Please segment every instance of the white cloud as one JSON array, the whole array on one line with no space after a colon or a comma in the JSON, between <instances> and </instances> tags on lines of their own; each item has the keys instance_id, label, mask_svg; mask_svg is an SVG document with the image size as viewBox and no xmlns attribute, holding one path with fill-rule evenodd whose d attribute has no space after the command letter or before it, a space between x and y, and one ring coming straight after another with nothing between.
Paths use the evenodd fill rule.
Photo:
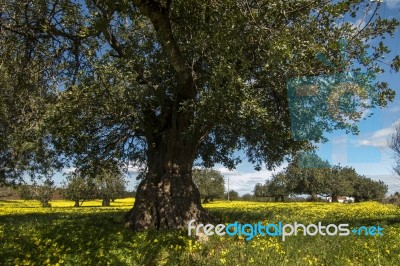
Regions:
<instances>
[{"instance_id":1,"label":"white cloud","mask_svg":"<svg viewBox=\"0 0 400 266\"><path fill-rule=\"evenodd\" d=\"M400 120L398 120L390 126L376 131L370 134L366 137L362 139L360 139L356 141L356 145L361 146L368 146L377 148L384 149L388 148L388 139L395 131L395 127L396 125L400 125Z\"/></svg>"},{"instance_id":2,"label":"white cloud","mask_svg":"<svg viewBox=\"0 0 400 266\"><path fill-rule=\"evenodd\" d=\"M366 25L366 21L363 19L358 19L352 24L359 30L363 29Z\"/></svg>"},{"instance_id":3,"label":"white cloud","mask_svg":"<svg viewBox=\"0 0 400 266\"><path fill-rule=\"evenodd\" d=\"M128 172L133 173L139 173L140 169L138 166L134 165L129 165L128 168Z\"/></svg>"},{"instance_id":4,"label":"white cloud","mask_svg":"<svg viewBox=\"0 0 400 266\"><path fill-rule=\"evenodd\" d=\"M399 112L400 110L400 106L395 106L393 107L389 109L388 108L388 112L393 113Z\"/></svg>"},{"instance_id":5,"label":"white cloud","mask_svg":"<svg viewBox=\"0 0 400 266\"><path fill-rule=\"evenodd\" d=\"M400 8L400 0L387 0L385 1L389 9L393 9Z\"/></svg>"},{"instance_id":6,"label":"white cloud","mask_svg":"<svg viewBox=\"0 0 400 266\"><path fill-rule=\"evenodd\" d=\"M76 167L67 167L63 169L62 172L63 173L68 174L75 171L76 169Z\"/></svg>"},{"instance_id":7,"label":"white cloud","mask_svg":"<svg viewBox=\"0 0 400 266\"><path fill-rule=\"evenodd\" d=\"M239 173L236 171L238 170L232 169L234 170L229 170L229 169L225 167L222 167L215 169L220 172L223 175L231 175Z\"/></svg>"},{"instance_id":8,"label":"white cloud","mask_svg":"<svg viewBox=\"0 0 400 266\"><path fill-rule=\"evenodd\" d=\"M335 137L332 141L332 143L336 145L340 144L344 144L347 143L347 136L341 136L339 137Z\"/></svg>"},{"instance_id":9,"label":"white cloud","mask_svg":"<svg viewBox=\"0 0 400 266\"><path fill-rule=\"evenodd\" d=\"M257 183L265 183L265 181L271 178L273 174L281 171L287 166L287 162L278 167L274 171L270 171L263 169L259 171L245 172L234 171L230 171L227 173L220 172L225 176L225 189L228 190L228 178L229 180L229 190L235 190L241 195L248 193L252 194L254 187ZM216 169L218 170L222 168Z\"/></svg>"}]
</instances>

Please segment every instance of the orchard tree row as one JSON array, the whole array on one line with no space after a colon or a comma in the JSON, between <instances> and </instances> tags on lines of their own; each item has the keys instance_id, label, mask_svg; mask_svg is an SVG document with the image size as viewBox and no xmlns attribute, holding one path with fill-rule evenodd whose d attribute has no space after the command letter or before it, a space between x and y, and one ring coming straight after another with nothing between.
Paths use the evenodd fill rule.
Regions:
<instances>
[{"instance_id":1,"label":"orchard tree row","mask_svg":"<svg viewBox=\"0 0 400 266\"><path fill-rule=\"evenodd\" d=\"M49 202L53 197L56 190L61 193L63 198L74 201L74 207L80 207L85 200L102 199L102 206L110 206L110 202L118 198L122 197L125 193L126 182L122 172L117 172L109 170L103 170L99 175L94 178L85 177L79 170L75 170L67 175L62 188L57 189L55 186L54 181L49 178L40 183L36 182L29 185L26 184L17 186L20 198L26 200L37 200L41 203L42 207L49 207L51 206Z\"/></svg>"},{"instance_id":2,"label":"orchard tree row","mask_svg":"<svg viewBox=\"0 0 400 266\"><path fill-rule=\"evenodd\" d=\"M297 156L294 159L285 170L275 175L263 184L256 184L254 191L254 197L273 197L276 201L280 200L284 202L284 198L290 195L294 195L305 194L310 195L312 201L316 201L318 196L331 197L333 202L338 201L338 196L353 196L356 202L368 200L376 200L384 198L389 188L381 181L376 181L358 174L354 168L339 166L341 165L332 166L326 161L321 160L315 153L302 153Z\"/></svg>"}]
</instances>

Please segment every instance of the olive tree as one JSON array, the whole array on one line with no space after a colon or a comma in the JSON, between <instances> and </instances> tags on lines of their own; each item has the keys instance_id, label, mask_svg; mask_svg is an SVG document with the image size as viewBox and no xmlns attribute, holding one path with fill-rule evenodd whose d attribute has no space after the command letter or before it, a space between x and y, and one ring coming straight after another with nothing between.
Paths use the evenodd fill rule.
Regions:
<instances>
[{"instance_id":1,"label":"olive tree","mask_svg":"<svg viewBox=\"0 0 400 266\"><path fill-rule=\"evenodd\" d=\"M211 218L200 202L200 194L192 178L192 170L195 162L207 167L220 163L230 169L242 160L234 151L241 149L256 169L274 167L296 151L312 148L312 143L323 140L323 131L341 128L356 133L357 129L350 121L360 120L361 115L352 115L349 119L339 120L323 107L311 112L303 112L314 129L311 138L297 140L292 135L291 118L288 108L287 80L297 77L365 70L371 80L382 70L378 62L388 51L386 44L369 41L393 36L398 24L397 19L386 19L379 16L380 1L358 0L329 1L325 0L272 1L226 0L207 1L159 0L91 0L83 1L61 0L30 0L26 1L2 0L0 16L0 82L8 89L0 91L5 116L0 112L1 147L0 156L6 158L7 165L1 164L0 175L3 180L18 161L21 167L35 162L33 169L45 169L67 163L95 175L98 163L111 161L142 164L145 168L133 208L126 216L126 225L138 230L149 228L183 228L191 218L201 223ZM384 83L377 83L369 93L371 102L364 99L354 102L364 107L383 106L394 97L394 92ZM362 29L355 27L350 20L362 19L365 14L370 16ZM338 43L339 38L348 39L346 60L342 55L343 50ZM393 69L398 70L400 60L397 56L391 63ZM319 60L316 55L324 55L330 64ZM344 23L341 17L348 17L349 21Z\"/></svg>"}]
</instances>

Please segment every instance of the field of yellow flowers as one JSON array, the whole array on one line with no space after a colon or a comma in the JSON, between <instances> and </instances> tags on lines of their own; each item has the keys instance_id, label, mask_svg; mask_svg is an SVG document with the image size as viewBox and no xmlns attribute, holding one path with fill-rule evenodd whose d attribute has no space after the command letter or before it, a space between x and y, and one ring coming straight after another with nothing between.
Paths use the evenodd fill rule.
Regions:
<instances>
[{"instance_id":1,"label":"field of yellow flowers","mask_svg":"<svg viewBox=\"0 0 400 266\"><path fill-rule=\"evenodd\" d=\"M188 236L188 231L134 232L123 227L122 216L132 207L133 199L117 200L108 207L100 207L101 201L85 202L81 208L74 208L71 201L52 201L52 208L40 208L36 201L0 201L0 265L225 265L400 265L400 208L392 205L385 205L374 202L348 204L330 203L287 203L233 202L217 201L204 205L216 216L221 217L223 223L256 223L260 220L263 224L279 222L290 223L296 222L306 224L321 222L325 224L349 223L350 228L361 226L380 226L384 228L382 236L353 235L345 236L307 236L301 235L287 237L284 242L280 237L257 236L248 242L241 236L212 236L207 239L198 239Z\"/></svg>"}]
</instances>

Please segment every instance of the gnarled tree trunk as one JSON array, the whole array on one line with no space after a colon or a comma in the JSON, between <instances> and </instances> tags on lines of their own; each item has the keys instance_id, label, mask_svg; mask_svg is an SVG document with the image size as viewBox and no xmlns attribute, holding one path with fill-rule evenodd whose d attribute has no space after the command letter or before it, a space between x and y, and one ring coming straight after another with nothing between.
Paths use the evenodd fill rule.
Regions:
<instances>
[{"instance_id":1,"label":"gnarled tree trunk","mask_svg":"<svg viewBox=\"0 0 400 266\"><path fill-rule=\"evenodd\" d=\"M331 199L332 197L332 202L338 202L338 195L334 194L332 194Z\"/></svg>"},{"instance_id":2,"label":"gnarled tree trunk","mask_svg":"<svg viewBox=\"0 0 400 266\"><path fill-rule=\"evenodd\" d=\"M190 140L185 141L184 137L176 129L174 125L169 131L163 133L161 137L153 137L149 142L147 154L148 171L144 179L139 185L134 206L125 217L125 222L127 226L136 230L151 229L181 229L187 226L188 222L193 219L202 223L210 221L210 215L201 205L201 201L200 194L192 179L192 168L196 150L195 146Z\"/></svg>"},{"instance_id":3,"label":"gnarled tree trunk","mask_svg":"<svg viewBox=\"0 0 400 266\"><path fill-rule=\"evenodd\" d=\"M110 206L110 203L111 199L109 198L103 198L102 201L102 206Z\"/></svg>"},{"instance_id":4,"label":"gnarled tree trunk","mask_svg":"<svg viewBox=\"0 0 400 266\"><path fill-rule=\"evenodd\" d=\"M318 200L318 198L316 194L315 193L311 193L311 196L310 201L313 202L317 202Z\"/></svg>"},{"instance_id":5,"label":"gnarled tree trunk","mask_svg":"<svg viewBox=\"0 0 400 266\"><path fill-rule=\"evenodd\" d=\"M194 134L187 132L191 125L194 110L178 111L178 103L169 112L163 113L159 116L166 116L163 124L156 132L152 127L145 133L147 141L147 173L138 188L134 205L130 212L125 217L125 222L127 226L136 230L151 229L180 229L185 228L190 220L195 219L197 223L203 223L211 221L211 216L201 205L201 200L199 191L192 179L192 169L197 150L200 144L200 134Z\"/></svg>"}]
</instances>

